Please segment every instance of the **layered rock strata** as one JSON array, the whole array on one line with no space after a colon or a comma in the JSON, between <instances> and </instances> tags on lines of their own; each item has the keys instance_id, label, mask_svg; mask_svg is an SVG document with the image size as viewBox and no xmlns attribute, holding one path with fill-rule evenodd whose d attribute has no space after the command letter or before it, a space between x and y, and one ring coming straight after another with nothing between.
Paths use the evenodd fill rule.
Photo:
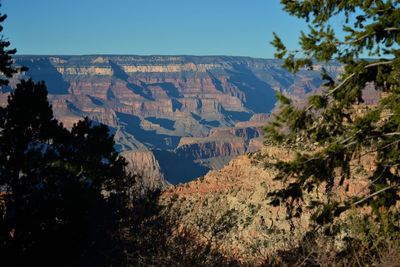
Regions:
<instances>
[{"instance_id":1,"label":"layered rock strata","mask_svg":"<svg viewBox=\"0 0 400 267\"><path fill-rule=\"evenodd\" d=\"M255 127L261 127L257 120L265 122L265 117L275 106L275 92L280 91L298 98L318 89L322 83L318 71L303 70L295 75L283 70L280 61L242 57L212 56L115 56L95 55L93 56L15 56L15 64L27 66L30 70L11 82L11 89L19 78L32 78L37 81L45 80L56 117L69 127L85 116L109 126L112 132L116 134L117 150L124 151L134 150L138 151L153 150L168 181L181 182L203 174L213 166L221 166L222 159L255 150L260 142L249 137L259 138ZM197 173L184 172L179 174L167 168L171 165L185 159L190 159L194 169L202 170ZM342 67L335 63L331 63L325 66L335 77ZM5 105L10 88L3 88L0 94L0 105Z\"/></svg>"}]
</instances>

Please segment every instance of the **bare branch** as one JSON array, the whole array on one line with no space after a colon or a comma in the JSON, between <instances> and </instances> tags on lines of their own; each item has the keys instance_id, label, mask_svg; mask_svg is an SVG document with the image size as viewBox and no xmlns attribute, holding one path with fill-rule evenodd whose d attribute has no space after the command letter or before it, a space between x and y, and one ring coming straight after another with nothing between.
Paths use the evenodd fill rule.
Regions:
<instances>
[{"instance_id":1,"label":"bare branch","mask_svg":"<svg viewBox=\"0 0 400 267\"><path fill-rule=\"evenodd\" d=\"M356 73L353 73L350 75L345 79L337 86L333 89L327 93L328 96L333 94L336 91L344 86L350 79L354 77ZM382 65L389 65L393 63L393 61L382 61L378 62L375 62L365 66L366 69Z\"/></svg>"},{"instance_id":2,"label":"bare branch","mask_svg":"<svg viewBox=\"0 0 400 267\"><path fill-rule=\"evenodd\" d=\"M399 186L397 185L393 185L389 186L375 192L374 193L367 196L360 200L355 202L355 203L352 204L355 205L355 206L360 204L365 201L381 193L390 189L397 188L395 187L399 188Z\"/></svg>"},{"instance_id":3,"label":"bare branch","mask_svg":"<svg viewBox=\"0 0 400 267\"><path fill-rule=\"evenodd\" d=\"M386 133L383 135L388 136L393 136L400 135L400 132L392 132L390 133Z\"/></svg>"}]
</instances>

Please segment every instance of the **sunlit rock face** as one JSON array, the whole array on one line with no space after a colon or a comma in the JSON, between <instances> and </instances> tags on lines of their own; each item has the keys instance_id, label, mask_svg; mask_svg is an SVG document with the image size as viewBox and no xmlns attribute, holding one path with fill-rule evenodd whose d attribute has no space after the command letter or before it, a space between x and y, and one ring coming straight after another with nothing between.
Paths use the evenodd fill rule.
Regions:
<instances>
[{"instance_id":1,"label":"sunlit rock face","mask_svg":"<svg viewBox=\"0 0 400 267\"><path fill-rule=\"evenodd\" d=\"M151 151L142 151L139 150L135 151L130 151L122 152L121 155L125 158L127 162L126 171L135 177L136 175L136 182L134 186L139 190L139 193L144 193L148 190L153 190L162 189L170 185L166 181L160 169L159 164L154 155Z\"/></svg>"},{"instance_id":2,"label":"sunlit rock face","mask_svg":"<svg viewBox=\"0 0 400 267\"><path fill-rule=\"evenodd\" d=\"M211 168L219 168L233 156L256 150L262 145L261 128L266 122L276 103L275 92L280 91L297 99L304 99L305 95L318 91L322 83L318 71L303 70L295 75L283 70L277 60L219 56L105 56L96 55L92 56L16 56L16 64L27 66L30 70L11 82L11 88L19 78L32 78L37 81L45 80L55 115L67 127L71 127L80 119L86 116L97 122L107 124L115 135L116 146L121 152L152 150L165 178L174 183L183 182L204 174ZM332 63L324 67L335 76L342 70L340 65ZM0 105L6 105L10 88L3 88L0 94ZM141 160L140 156L135 156L135 160ZM178 166L184 161L185 167Z\"/></svg>"},{"instance_id":3,"label":"sunlit rock face","mask_svg":"<svg viewBox=\"0 0 400 267\"><path fill-rule=\"evenodd\" d=\"M351 162L349 172L351 179L342 180L341 175L335 175L332 187L327 187L325 181L302 195L301 200L294 202L294 210L301 208L302 212L288 220L286 201L272 205L269 194L284 189L298 180L295 176L289 175L284 179L276 179L279 172L274 166L277 160L287 162L293 160L298 152L288 146L275 146L271 145L264 147L256 153L238 156L233 159L221 169L212 171L201 177L185 184L167 188L160 197L161 205L164 209L161 213L164 219L170 219L176 223L172 232L177 235L190 233L190 237L200 244L205 246L211 238L216 246L225 256L233 258L241 262L243 266L265 266L265 255L273 255L274 252L287 247L288 241L297 242L304 239L310 232L315 221L310 220L311 215L319 208L310 203L326 203L330 201L344 202L349 201L356 196L360 198L368 195L370 191L370 177L376 169L375 155L367 153ZM354 213L366 213L372 212L371 208L360 206L340 214L334 221L348 221ZM348 234L342 234L342 238L347 238ZM260 217L265 218L261 224ZM216 232L215 229L224 229Z\"/></svg>"}]
</instances>

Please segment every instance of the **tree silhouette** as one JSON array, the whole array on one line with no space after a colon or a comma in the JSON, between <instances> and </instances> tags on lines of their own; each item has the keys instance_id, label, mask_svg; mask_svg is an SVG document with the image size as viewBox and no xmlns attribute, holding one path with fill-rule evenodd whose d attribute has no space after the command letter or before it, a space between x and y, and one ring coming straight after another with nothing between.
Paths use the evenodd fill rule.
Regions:
<instances>
[{"instance_id":1,"label":"tree silhouette","mask_svg":"<svg viewBox=\"0 0 400 267\"><path fill-rule=\"evenodd\" d=\"M127 211L129 201L130 177L126 176L124 170L126 163L115 151L113 138L105 125L93 125L88 118L77 122L70 131L66 129L54 118L51 106L47 98L47 90L44 82L35 83L31 80L22 80L9 95L7 108L0 108L0 250L1 266L23 266L27 265L42 266L109 266L122 264L121 229L129 218ZM15 50L5 50L10 43L0 39L0 71L7 79L19 70L12 66L11 55L15 54ZM0 83L5 86L9 82L4 79ZM5 16L0 16L0 22L4 21Z\"/></svg>"},{"instance_id":2,"label":"tree silhouette","mask_svg":"<svg viewBox=\"0 0 400 267\"><path fill-rule=\"evenodd\" d=\"M125 161L115 153L113 137L109 135L107 127L103 125L93 126L88 119L78 122L69 132L54 119L47 97L46 89L43 83L35 84L30 80L21 82L9 98L8 105L4 110L1 118L0 145L0 183L3 189L3 199L5 206L1 223L2 235L1 235L3 259L9 259L10 263L37 262L66 266L86 263L100 265L99 261L105 264L109 263L112 240L112 235L117 231L118 223L127 205L126 184L128 180L124 172Z\"/></svg>"},{"instance_id":3,"label":"tree silhouette","mask_svg":"<svg viewBox=\"0 0 400 267\"><path fill-rule=\"evenodd\" d=\"M13 62L11 57L18 51L15 49L8 49L9 45L10 47L10 42L4 39L3 35L1 35L2 30L3 32L3 27L4 26L0 25L0 72L6 77L4 78L0 78L0 86L4 85L8 85L9 81L8 82L8 78L10 78L15 74L21 71L28 70L24 67L20 68L16 68L12 66ZM0 23L2 23L6 20L7 16L8 15L2 14L0 12ZM1 8L1 3L0 6Z\"/></svg>"}]
</instances>

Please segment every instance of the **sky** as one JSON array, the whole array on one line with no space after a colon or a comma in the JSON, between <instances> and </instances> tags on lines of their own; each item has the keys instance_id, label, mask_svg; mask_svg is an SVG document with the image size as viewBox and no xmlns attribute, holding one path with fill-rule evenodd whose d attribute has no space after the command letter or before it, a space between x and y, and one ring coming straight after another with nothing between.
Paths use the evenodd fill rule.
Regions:
<instances>
[{"instance_id":1,"label":"sky","mask_svg":"<svg viewBox=\"0 0 400 267\"><path fill-rule=\"evenodd\" d=\"M296 47L299 30L306 29L306 25L301 21L285 14L278 0L2 0L1 12L9 15L4 24L3 34L17 50L19 54L67 55L102 54L157 55L220 55L247 56L263 58L273 58L274 49L269 43L272 39L272 32L277 32L290 47Z\"/></svg>"}]
</instances>

